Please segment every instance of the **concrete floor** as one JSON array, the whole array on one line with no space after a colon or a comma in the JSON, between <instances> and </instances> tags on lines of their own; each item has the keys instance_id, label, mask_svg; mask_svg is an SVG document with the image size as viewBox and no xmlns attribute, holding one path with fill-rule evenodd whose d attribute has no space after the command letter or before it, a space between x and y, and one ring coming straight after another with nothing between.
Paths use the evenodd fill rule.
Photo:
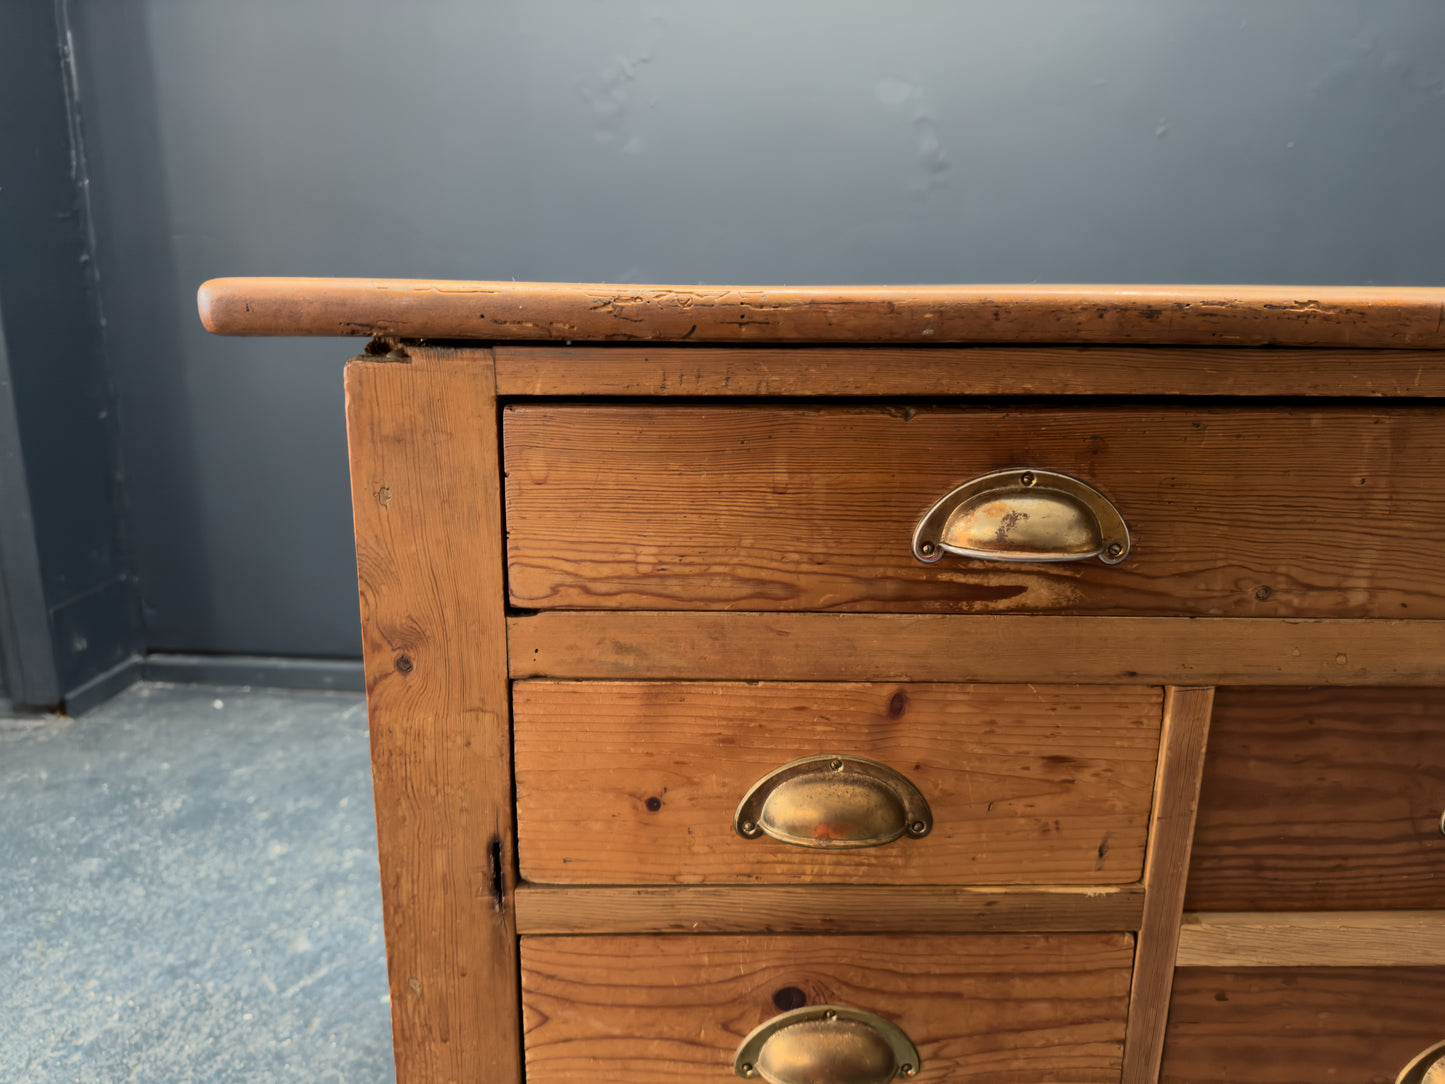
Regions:
<instances>
[{"instance_id":1,"label":"concrete floor","mask_svg":"<svg viewBox=\"0 0 1445 1084\"><path fill-rule=\"evenodd\" d=\"M15 1084L150 1082L212 1084L295 1081L311 1084L381 1084L394 1081L364 706L359 695L138 685L79 719L0 720L0 1081Z\"/></svg>"}]
</instances>

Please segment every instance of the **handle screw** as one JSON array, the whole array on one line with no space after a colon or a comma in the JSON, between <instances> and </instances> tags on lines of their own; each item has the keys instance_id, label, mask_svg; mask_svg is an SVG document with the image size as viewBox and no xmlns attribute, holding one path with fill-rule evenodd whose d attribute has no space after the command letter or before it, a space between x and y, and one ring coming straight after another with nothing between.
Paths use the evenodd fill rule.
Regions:
<instances>
[{"instance_id":1,"label":"handle screw","mask_svg":"<svg viewBox=\"0 0 1445 1084\"><path fill-rule=\"evenodd\" d=\"M936 550L935 544L931 542L922 542L919 548L920 553L924 556L931 556Z\"/></svg>"},{"instance_id":2,"label":"handle screw","mask_svg":"<svg viewBox=\"0 0 1445 1084\"><path fill-rule=\"evenodd\" d=\"M1115 542L1109 545L1107 549L1108 556L1117 557L1121 555L1123 551L1123 543Z\"/></svg>"},{"instance_id":3,"label":"handle screw","mask_svg":"<svg viewBox=\"0 0 1445 1084\"><path fill-rule=\"evenodd\" d=\"M751 1077L755 1073L754 1066L750 1063L743 1063L739 1068L742 1075L746 1077Z\"/></svg>"},{"instance_id":4,"label":"handle screw","mask_svg":"<svg viewBox=\"0 0 1445 1084\"><path fill-rule=\"evenodd\" d=\"M1020 478L1020 482L1024 487L1029 487L1035 484L1036 479L1034 473L1029 471L1023 473Z\"/></svg>"},{"instance_id":5,"label":"handle screw","mask_svg":"<svg viewBox=\"0 0 1445 1084\"><path fill-rule=\"evenodd\" d=\"M844 762L840 759L835 759L830 762L831 771L842 771L844 767Z\"/></svg>"},{"instance_id":6,"label":"handle screw","mask_svg":"<svg viewBox=\"0 0 1445 1084\"><path fill-rule=\"evenodd\" d=\"M899 1067L899 1075L906 1077L912 1077L916 1071L914 1067L911 1063L905 1063Z\"/></svg>"},{"instance_id":7,"label":"handle screw","mask_svg":"<svg viewBox=\"0 0 1445 1084\"><path fill-rule=\"evenodd\" d=\"M922 820L912 822L909 826L909 831L915 835L921 835L926 831L927 825Z\"/></svg>"},{"instance_id":8,"label":"handle screw","mask_svg":"<svg viewBox=\"0 0 1445 1084\"><path fill-rule=\"evenodd\" d=\"M742 830L745 834L752 835L756 830L756 824L750 820L744 820L741 825Z\"/></svg>"}]
</instances>

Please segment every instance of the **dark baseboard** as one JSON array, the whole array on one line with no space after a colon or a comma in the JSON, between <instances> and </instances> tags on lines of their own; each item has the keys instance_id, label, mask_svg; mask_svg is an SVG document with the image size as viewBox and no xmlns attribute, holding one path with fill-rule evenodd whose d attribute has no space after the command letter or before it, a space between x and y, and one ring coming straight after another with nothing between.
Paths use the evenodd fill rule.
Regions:
<instances>
[{"instance_id":1,"label":"dark baseboard","mask_svg":"<svg viewBox=\"0 0 1445 1084\"><path fill-rule=\"evenodd\" d=\"M64 713L73 717L81 715L123 691L139 679L140 656L133 656L89 680L66 694L64 698Z\"/></svg>"},{"instance_id":2,"label":"dark baseboard","mask_svg":"<svg viewBox=\"0 0 1445 1084\"><path fill-rule=\"evenodd\" d=\"M366 688L361 660L293 658L256 656L154 653L148 655L138 661L140 680L187 684L207 684L301 690L361 692Z\"/></svg>"},{"instance_id":3,"label":"dark baseboard","mask_svg":"<svg viewBox=\"0 0 1445 1084\"><path fill-rule=\"evenodd\" d=\"M293 690L363 692L365 687L362 663L358 660L332 659L305 659L253 656L156 653L129 659L72 691L65 697L65 712L72 716L81 715L121 692L138 680L178 684L234 686Z\"/></svg>"}]
</instances>

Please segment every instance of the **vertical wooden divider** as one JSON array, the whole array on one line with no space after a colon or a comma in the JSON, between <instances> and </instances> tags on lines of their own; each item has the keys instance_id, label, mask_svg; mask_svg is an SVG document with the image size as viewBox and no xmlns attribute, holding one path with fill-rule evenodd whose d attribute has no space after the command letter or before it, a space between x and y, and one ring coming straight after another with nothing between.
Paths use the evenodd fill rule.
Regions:
<instances>
[{"instance_id":1,"label":"vertical wooden divider","mask_svg":"<svg viewBox=\"0 0 1445 1084\"><path fill-rule=\"evenodd\" d=\"M1135 952L1121 1084L1155 1084L1161 1063L1182 911L1214 692L1212 687L1166 687L1162 730L1144 872L1145 901Z\"/></svg>"},{"instance_id":2,"label":"vertical wooden divider","mask_svg":"<svg viewBox=\"0 0 1445 1084\"><path fill-rule=\"evenodd\" d=\"M344 375L373 775L398 1084L516 1084L521 1078L512 893L514 872L504 572L494 366L490 349L412 350L410 356L354 359Z\"/></svg>"}]
</instances>

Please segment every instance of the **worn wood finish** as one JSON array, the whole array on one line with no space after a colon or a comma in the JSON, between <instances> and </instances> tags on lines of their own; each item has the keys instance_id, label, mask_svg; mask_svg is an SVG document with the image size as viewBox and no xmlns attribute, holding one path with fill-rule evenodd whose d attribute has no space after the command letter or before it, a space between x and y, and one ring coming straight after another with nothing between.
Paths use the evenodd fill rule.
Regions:
<instances>
[{"instance_id":1,"label":"worn wood finish","mask_svg":"<svg viewBox=\"0 0 1445 1084\"><path fill-rule=\"evenodd\" d=\"M408 364L357 360L346 369L347 415L373 773L397 1076L400 1084L482 1080L495 1084L520 1081L515 941L509 895L513 875L511 787L494 385L484 354L462 361L446 354L418 352Z\"/></svg>"},{"instance_id":2,"label":"worn wood finish","mask_svg":"<svg viewBox=\"0 0 1445 1084\"><path fill-rule=\"evenodd\" d=\"M1202 770L1209 731L1213 688L1173 688L1166 690L1163 728L1143 884L1146 894L1133 970L1122 1084L1152 1084L1157 1078L1164 1041L1171 984L1174 972L1180 921Z\"/></svg>"},{"instance_id":3,"label":"worn wood finish","mask_svg":"<svg viewBox=\"0 0 1445 1084\"><path fill-rule=\"evenodd\" d=\"M1445 503L1438 481L1445 472L1445 412L1423 410L1123 408L958 409L516 405L504 415L510 592L514 605L527 608L810 610L1282 617L1445 618ZM1023 465L1061 472L1093 484L1120 509L1134 544L1125 562L1001 563L950 557L930 566L913 558L910 538L923 512L957 485L979 474Z\"/></svg>"},{"instance_id":4,"label":"worn wood finish","mask_svg":"<svg viewBox=\"0 0 1445 1084\"><path fill-rule=\"evenodd\" d=\"M923 1080L966 1080L973 1084L1021 1084L1034 1081L1117 1082L1132 935L1100 934L936 936L780 936L525 938L522 943L522 977L528 1084L669 1084L689 1080L731 1080L733 1052L749 1031L786 1008L832 1003L873 1011L901 1027L919 1048Z\"/></svg>"},{"instance_id":5,"label":"worn wood finish","mask_svg":"<svg viewBox=\"0 0 1445 1084\"><path fill-rule=\"evenodd\" d=\"M1440 907L1445 892L1445 840L1440 827L1445 793L1445 689L1346 690L1341 689L1221 689L1216 703L1213 751L1206 769L1186 906L1193 910L1312 910Z\"/></svg>"},{"instance_id":6,"label":"worn wood finish","mask_svg":"<svg viewBox=\"0 0 1445 1084\"><path fill-rule=\"evenodd\" d=\"M213 333L233 335L387 335L408 338L496 340L672 340L698 342L1070 342L1445 348L1445 289L1431 287L970 285L867 287L687 286L376 279L224 278L203 283L197 297L202 323Z\"/></svg>"},{"instance_id":7,"label":"worn wood finish","mask_svg":"<svg viewBox=\"0 0 1445 1084\"><path fill-rule=\"evenodd\" d=\"M1052 616L589 612L552 612L513 617L508 624L511 673L517 678L693 678L727 680L914 681L1267 685L1293 680L1316 685L1415 685L1428 680L1445 686L1445 622L1057 617Z\"/></svg>"},{"instance_id":8,"label":"worn wood finish","mask_svg":"<svg viewBox=\"0 0 1445 1084\"><path fill-rule=\"evenodd\" d=\"M348 371L348 417L395 1046L400 1082L520 1084L524 1022L530 1082L732 1080L731 1053L746 1031L787 1006L829 999L880 1011L918 1039L929 1080L1152 1082L1166 1035L1162 1080L1238 1084L1391 1079L1413 1054L1445 1036L1442 910L1432 895L1442 751L1432 731L1445 685L1445 411L1429 402L1220 405L1220 396L1445 396L1445 289L994 287L764 289L322 280L217 280L201 290L206 325L225 334L379 335ZM945 861L876 869L863 884L825 884L832 870L804 851L768 871L769 842L730 837L735 764L755 756L739 785L794 754L807 734L861 741L880 760L907 753L943 810L969 810L980 838ZM1133 532L1134 552L1121 566L916 565L907 545L918 516L941 493L974 474L1022 464L1090 480L1118 504ZM1070 837L1133 801L1154 742L1138 710L1057 724L1070 698L1151 697L1170 684L1142 880L1116 885L1020 884L1004 854L1139 868L1137 808L1127 843ZM518 685L522 843L560 870L611 884L516 884L508 674ZM1205 813L1191 830L1214 683L1222 685ZM924 872L992 864L1015 884L946 886ZM780 883L626 885L618 876L708 879L719 869ZM510 521L501 515L497 395L507 396ZM978 791L993 786L1019 806L1001 838ZM1179 927L1191 837L1198 835L1193 891L1207 902ZM1096 800L1078 815L1027 818L1088 791ZM668 818L712 806L724 833ZM531 396L632 398L646 402L567 406ZM695 866L726 846L747 847L746 863ZM975 712L1004 682L1031 694ZM648 846L666 822L669 855ZM867 396L857 410L819 400Z\"/></svg>"},{"instance_id":9,"label":"worn wood finish","mask_svg":"<svg viewBox=\"0 0 1445 1084\"><path fill-rule=\"evenodd\" d=\"M1181 929L1176 965L1182 967L1395 966L1445 965L1445 911L1294 912L1274 913L1201 912L1185 913Z\"/></svg>"},{"instance_id":10,"label":"worn wood finish","mask_svg":"<svg viewBox=\"0 0 1445 1084\"><path fill-rule=\"evenodd\" d=\"M1160 1079L1165 1084L1297 1084L1332 1080L1345 1084L1391 1084L1409 1060L1424 1049L1445 1038L1445 1019L1440 1010L1440 991L1445 988L1445 967L1322 968L1180 969L1174 982L1165 1059Z\"/></svg>"},{"instance_id":11,"label":"worn wood finish","mask_svg":"<svg viewBox=\"0 0 1445 1084\"><path fill-rule=\"evenodd\" d=\"M518 849L521 874L528 881L565 884L818 883L896 884L1119 884L1140 877L1160 727L1160 692L1149 687L884 684L518 682L513 691ZM859 756L886 763L919 789L932 811L934 828L927 836L864 849L824 850L738 836L733 824L737 804L758 780L795 759L826 754Z\"/></svg>"},{"instance_id":12,"label":"worn wood finish","mask_svg":"<svg viewBox=\"0 0 1445 1084\"><path fill-rule=\"evenodd\" d=\"M503 343L496 347L498 393L507 396L934 396L957 395L1298 396L1383 396L1413 398L1445 395L1445 366L1439 353L1423 350L1400 350L1082 346L847 347L687 346L565 346Z\"/></svg>"},{"instance_id":13,"label":"worn wood finish","mask_svg":"<svg viewBox=\"0 0 1445 1084\"><path fill-rule=\"evenodd\" d=\"M684 933L914 933L1119 931L1138 929L1144 895L1141 885L988 887L914 885L903 891L892 885L603 886L569 887L522 884L516 891L516 923L519 934Z\"/></svg>"}]
</instances>

